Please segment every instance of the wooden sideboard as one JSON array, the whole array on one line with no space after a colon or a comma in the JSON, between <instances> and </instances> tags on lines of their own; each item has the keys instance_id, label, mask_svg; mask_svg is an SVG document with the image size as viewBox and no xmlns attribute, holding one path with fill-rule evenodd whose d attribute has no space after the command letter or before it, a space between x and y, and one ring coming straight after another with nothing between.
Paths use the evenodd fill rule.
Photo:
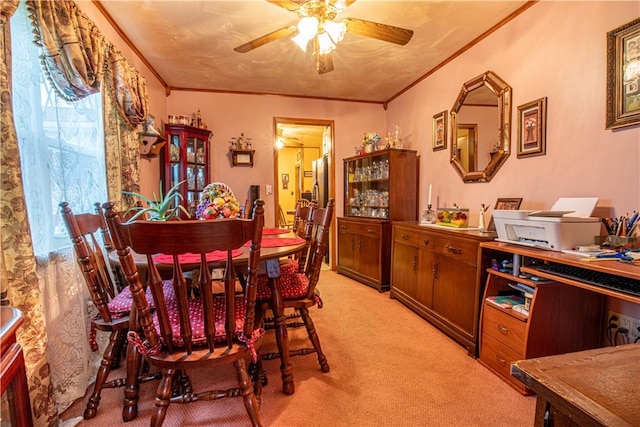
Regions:
<instances>
[{"instance_id":1,"label":"wooden sideboard","mask_svg":"<svg viewBox=\"0 0 640 427\"><path fill-rule=\"evenodd\" d=\"M640 304L640 297L622 293L576 280L563 277L541 270L547 263L577 267L582 270L605 273L640 281L640 271L637 266L611 261L583 261L578 257L557 252L497 242L485 242L481 245L484 258L496 259L499 264L501 260L513 260L514 255L519 257L520 271L529 277L514 276L512 272L503 272L488 268L481 315L480 362L523 394L531 394L531 389L511 375L511 366L515 361L585 350L600 347L602 335L604 296L614 297ZM511 286L519 283L528 286L534 290L528 313L522 314L511 309L506 309L486 301L486 297L503 294L514 290ZM541 280L531 280L536 277Z\"/></svg>"},{"instance_id":2,"label":"wooden sideboard","mask_svg":"<svg viewBox=\"0 0 640 427\"><path fill-rule=\"evenodd\" d=\"M389 289L390 250L391 222L366 218L356 218L338 217L338 272L370 286L381 292Z\"/></svg>"},{"instance_id":3,"label":"wooden sideboard","mask_svg":"<svg viewBox=\"0 0 640 427\"><path fill-rule=\"evenodd\" d=\"M10 426L21 427L29 427L33 426L31 407L25 367L24 354L21 346L16 340L16 331L24 321L21 311L14 307L2 306L0 310L0 389L2 394L8 392L8 420L3 412L0 416L3 426L8 422Z\"/></svg>"},{"instance_id":4,"label":"wooden sideboard","mask_svg":"<svg viewBox=\"0 0 640 427\"><path fill-rule=\"evenodd\" d=\"M391 287L390 296L401 302L464 346L471 357L477 357L478 331L478 323L482 293L487 273L484 267L491 261L482 257L479 243L495 239L495 233L481 233L476 230L461 230L447 227L421 224L417 222L394 221L392 226Z\"/></svg>"}]
</instances>

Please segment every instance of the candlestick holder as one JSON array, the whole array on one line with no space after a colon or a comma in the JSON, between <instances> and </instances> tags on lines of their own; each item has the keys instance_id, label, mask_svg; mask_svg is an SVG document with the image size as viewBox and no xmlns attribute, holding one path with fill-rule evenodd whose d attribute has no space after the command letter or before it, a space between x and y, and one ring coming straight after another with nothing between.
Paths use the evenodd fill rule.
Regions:
<instances>
[{"instance_id":1,"label":"candlestick holder","mask_svg":"<svg viewBox=\"0 0 640 427\"><path fill-rule=\"evenodd\" d=\"M423 212L423 223L427 223L432 224L430 223L435 223L436 217L435 211L432 210L432 205L428 203L427 208L428 209Z\"/></svg>"}]
</instances>

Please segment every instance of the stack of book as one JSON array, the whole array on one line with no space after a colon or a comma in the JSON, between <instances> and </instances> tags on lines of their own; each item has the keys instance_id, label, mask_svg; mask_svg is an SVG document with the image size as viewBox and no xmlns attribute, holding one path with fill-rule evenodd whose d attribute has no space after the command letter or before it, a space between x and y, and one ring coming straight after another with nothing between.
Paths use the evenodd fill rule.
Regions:
<instances>
[{"instance_id":1,"label":"stack of book","mask_svg":"<svg viewBox=\"0 0 640 427\"><path fill-rule=\"evenodd\" d=\"M504 309L509 309L528 317L529 313L529 308L530 298L527 302L525 297L518 295L507 295L505 296L490 296L485 299L489 302Z\"/></svg>"}]
</instances>

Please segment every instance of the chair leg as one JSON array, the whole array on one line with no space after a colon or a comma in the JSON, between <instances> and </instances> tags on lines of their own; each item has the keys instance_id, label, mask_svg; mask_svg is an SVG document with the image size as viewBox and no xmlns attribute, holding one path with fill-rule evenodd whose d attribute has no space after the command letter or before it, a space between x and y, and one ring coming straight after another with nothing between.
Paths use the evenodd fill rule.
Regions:
<instances>
[{"instance_id":1,"label":"chair leg","mask_svg":"<svg viewBox=\"0 0 640 427\"><path fill-rule=\"evenodd\" d=\"M309 314L309 311L307 307L303 307L299 310L306 327L308 336L317 354L319 364L322 372L329 372L330 370L326 356L323 353L321 347L319 338L316 331L315 326Z\"/></svg>"},{"instance_id":2,"label":"chair leg","mask_svg":"<svg viewBox=\"0 0 640 427\"><path fill-rule=\"evenodd\" d=\"M246 367L246 361L243 359L239 359L233 363L236 368L238 376L238 382L241 393L243 395L244 405L251 420L252 426L257 427L262 426L258 411L259 409L259 404L256 396L254 392L254 386L248 373Z\"/></svg>"},{"instance_id":3,"label":"chair leg","mask_svg":"<svg viewBox=\"0 0 640 427\"><path fill-rule=\"evenodd\" d=\"M127 364L125 384L123 404L122 418L124 422L131 421L137 417L139 392L138 376L140 371L142 357L137 348L133 345L127 345Z\"/></svg>"},{"instance_id":4,"label":"chair leg","mask_svg":"<svg viewBox=\"0 0 640 427\"><path fill-rule=\"evenodd\" d=\"M118 344L121 341L120 336L123 331L112 331L109 337L109 342L103 354L103 357L97 373L93 392L87 403L84 413L84 419L90 419L96 416L101 397L100 394L108 376L118 351L119 351Z\"/></svg>"},{"instance_id":5,"label":"chair leg","mask_svg":"<svg viewBox=\"0 0 640 427\"><path fill-rule=\"evenodd\" d=\"M169 405L173 387L172 386L173 378L176 371L173 369L163 370L163 375L157 389L157 393L155 401L156 411L153 413L151 421L151 427L161 427L165 419L167 410Z\"/></svg>"}]
</instances>

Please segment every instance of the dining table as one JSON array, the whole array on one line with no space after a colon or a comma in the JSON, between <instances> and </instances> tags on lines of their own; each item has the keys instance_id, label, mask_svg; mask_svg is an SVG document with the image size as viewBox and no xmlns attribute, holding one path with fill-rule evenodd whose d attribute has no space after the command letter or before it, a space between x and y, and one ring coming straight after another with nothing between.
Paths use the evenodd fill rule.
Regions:
<instances>
[{"instance_id":1,"label":"dining table","mask_svg":"<svg viewBox=\"0 0 640 427\"><path fill-rule=\"evenodd\" d=\"M278 228L264 228L260 256L260 261L265 263L266 271L269 278L268 283L271 289L272 303L276 341L281 361L280 367L283 393L289 395L294 394L295 386L289 352L289 342L280 283L280 259L285 258L299 252L305 248L306 241L288 229ZM162 257L167 255L158 254L153 258L160 275L165 279L171 279L173 265L169 255L165 263ZM139 274L142 280L146 281L147 273L147 257L130 250ZM241 265L249 259L249 246L247 245L233 253L234 265ZM224 268L226 261L226 255L213 254L207 259L210 269ZM181 263L181 267L186 270L199 267L199 256L192 260L188 259ZM108 257L113 266L121 266L117 251L110 251Z\"/></svg>"}]
</instances>

